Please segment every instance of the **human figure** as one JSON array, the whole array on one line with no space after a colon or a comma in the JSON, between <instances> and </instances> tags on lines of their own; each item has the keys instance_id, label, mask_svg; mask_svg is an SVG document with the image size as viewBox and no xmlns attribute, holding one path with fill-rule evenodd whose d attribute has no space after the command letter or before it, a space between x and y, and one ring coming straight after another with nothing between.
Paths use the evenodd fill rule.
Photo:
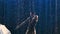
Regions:
<instances>
[{"instance_id":1,"label":"human figure","mask_svg":"<svg viewBox=\"0 0 60 34\"><path fill-rule=\"evenodd\" d=\"M36 14L34 12L30 12L30 19L28 25L27 30L25 34L36 34L36 28L35 27L38 21L38 15L34 15Z\"/></svg>"}]
</instances>

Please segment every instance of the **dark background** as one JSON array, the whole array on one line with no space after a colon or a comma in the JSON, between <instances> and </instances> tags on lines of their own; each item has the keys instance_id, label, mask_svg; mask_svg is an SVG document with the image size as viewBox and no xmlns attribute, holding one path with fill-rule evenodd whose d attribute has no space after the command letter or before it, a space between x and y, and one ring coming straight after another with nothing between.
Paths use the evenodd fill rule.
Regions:
<instances>
[{"instance_id":1,"label":"dark background","mask_svg":"<svg viewBox=\"0 0 60 34\"><path fill-rule=\"evenodd\" d=\"M15 30L15 28L17 25L18 24L22 22L29 16L29 12L32 11L37 12L35 13L39 16L39 20L36 27L37 33L38 34L60 34L60 0L0 0L0 23L6 25L6 27L10 30L12 34L24 34L26 30L27 25L25 24L21 27L19 29Z\"/></svg>"}]
</instances>

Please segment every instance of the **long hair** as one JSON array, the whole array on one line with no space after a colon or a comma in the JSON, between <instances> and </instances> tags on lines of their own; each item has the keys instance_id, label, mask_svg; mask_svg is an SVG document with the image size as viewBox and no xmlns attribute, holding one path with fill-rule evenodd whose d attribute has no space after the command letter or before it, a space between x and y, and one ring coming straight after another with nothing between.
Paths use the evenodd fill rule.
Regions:
<instances>
[{"instance_id":1,"label":"long hair","mask_svg":"<svg viewBox=\"0 0 60 34\"><path fill-rule=\"evenodd\" d=\"M32 11L30 12L30 16L34 16L36 13Z\"/></svg>"}]
</instances>

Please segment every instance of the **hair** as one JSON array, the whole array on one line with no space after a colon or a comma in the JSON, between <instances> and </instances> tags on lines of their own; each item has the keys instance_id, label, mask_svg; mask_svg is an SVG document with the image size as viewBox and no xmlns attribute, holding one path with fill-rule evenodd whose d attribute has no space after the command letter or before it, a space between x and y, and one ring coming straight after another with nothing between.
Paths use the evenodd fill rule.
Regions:
<instances>
[{"instance_id":1,"label":"hair","mask_svg":"<svg viewBox=\"0 0 60 34\"><path fill-rule=\"evenodd\" d=\"M35 14L35 12L31 11L32 14Z\"/></svg>"}]
</instances>

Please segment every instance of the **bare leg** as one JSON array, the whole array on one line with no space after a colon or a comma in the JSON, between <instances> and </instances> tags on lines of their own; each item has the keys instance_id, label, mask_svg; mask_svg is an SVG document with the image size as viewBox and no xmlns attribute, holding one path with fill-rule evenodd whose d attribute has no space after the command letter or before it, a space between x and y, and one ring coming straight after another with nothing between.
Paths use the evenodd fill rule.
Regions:
<instances>
[{"instance_id":1,"label":"bare leg","mask_svg":"<svg viewBox=\"0 0 60 34\"><path fill-rule=\"evenodd\" d=\"M28 34L29 28L28 26L25 34Z\"/></svg>"},{"instance_id":2,"label":"bare leg","mask_svg":"<svg viewBox=\"0 0 60 34\"><path fill-rule=\"evenodd\" d=\"M27 34L29 30L27 29L26 33L24 34Z\"/></svg>"},{"instance_id":3,"label":"bare leg","mask_svg":"<svg viewBox=\"0 0 60 34\"><path fill-rule=\"evenodd\" d=\"M36 29L34 27L34 34L36 34Z\"/></svg>"}]
</instances>

